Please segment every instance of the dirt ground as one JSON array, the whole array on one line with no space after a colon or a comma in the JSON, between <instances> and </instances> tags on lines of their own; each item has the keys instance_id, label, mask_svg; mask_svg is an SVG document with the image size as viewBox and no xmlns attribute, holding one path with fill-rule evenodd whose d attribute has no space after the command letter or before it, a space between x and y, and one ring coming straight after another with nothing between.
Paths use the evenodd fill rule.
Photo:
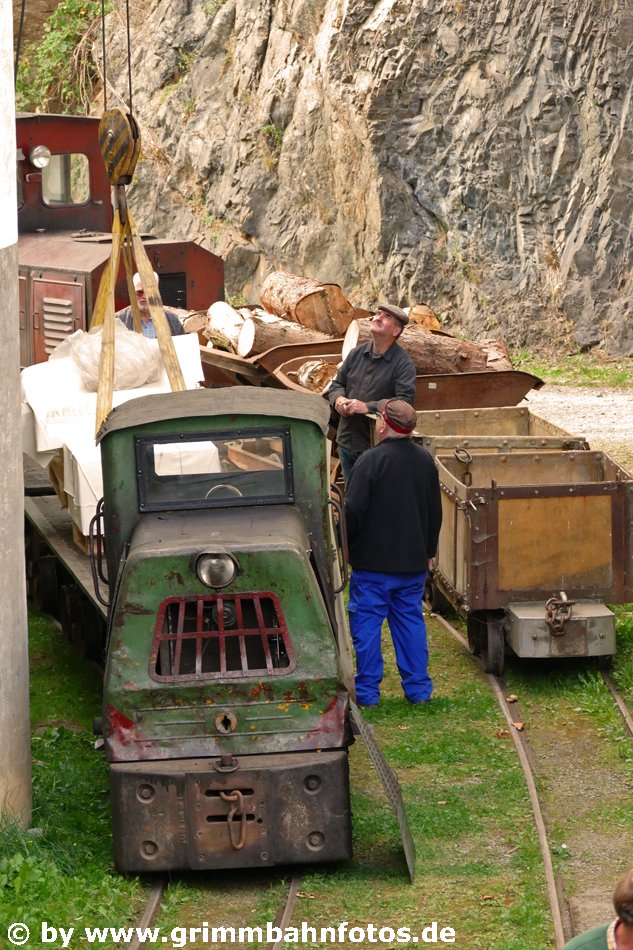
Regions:
<instances>
[{"instance_id":1,"label":"dirt ground","mask_svg":"<svg viewBox=\"0 0 633 950\"><path fill-rule=\"evenodd\" d=\"M621 855L622 841L620 829L615 829L609 842L608 823L592 824L591 814L613 808L623 793L631 794L621 776L616 777L617 769L603 768L602 781L595 765L601 761L601 738L585 727L580 741L578 735L566 742L559 737L553 743L549 728L541 728L533 717L530 740L538 751L548 812L560 816L557 822L559 832L569 835L568 849L569 861L566 877L574 884L572 893L567 894L575 933L609 919L612 915L611 891L622 868L615 866L612 857ZM633 473L633 439L631 435L633 412L633 390L595 387L573 387L545 385L541 390L531 392L523 403L533 412L566 430L586 437L592 449L606 452L629 472ZM586 830L582 832L582 813L589 803L593 803L586 816ZM576 803L570 812L564 801Z\"/></svg>"},{"instance_id":2,"label":"dirt ground","mask_svg":"<svg viewBox=\"0 0 633 950\"><path fill-rule=\"evenodd\" d=\"M573 387L546 385L540 390L530 392L521 405L528 405L531 411L574 434L586 436L592 448L607 452L628 471L633 473L633 389L614 389L606 387Z\"/></svg>"}]
</instances>

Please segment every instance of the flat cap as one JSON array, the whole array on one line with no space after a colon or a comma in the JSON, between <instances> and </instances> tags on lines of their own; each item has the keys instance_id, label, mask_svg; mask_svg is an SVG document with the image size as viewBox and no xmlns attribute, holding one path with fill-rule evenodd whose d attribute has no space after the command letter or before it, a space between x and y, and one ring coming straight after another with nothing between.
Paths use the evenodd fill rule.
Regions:
<instances>
[{"instance_id":1,"label":"flat cap","mask_svg":"<svg viewBox=\"0 0 633 950\"><path fill-rule=\"evenodd\" d=\"M381 400L378 407L380 414L385 422L391 429L400 434L407 434L411 432L415 429L417 422L417 415L415 409L408 403L400 399Z\"/></svg>"},{"instance_id":2,"label":"flat cap","mask_svg":"<svg viewBox=\"0 0 633 950\"><path fill-rule=\"evenodd\" d=\"M404 327L409 323L409 318L405 311L396 306L388 304L379 303L375 311L382 310L389 314L399 321Z\"/></svg>"}]
</instances>

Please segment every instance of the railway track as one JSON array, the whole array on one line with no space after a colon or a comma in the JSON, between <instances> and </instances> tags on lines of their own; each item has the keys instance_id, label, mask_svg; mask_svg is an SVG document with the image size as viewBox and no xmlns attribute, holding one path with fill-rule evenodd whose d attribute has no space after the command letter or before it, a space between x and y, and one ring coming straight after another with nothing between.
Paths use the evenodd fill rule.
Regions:
<instances>
[{"instance_id":1,"label":"railway track","mask_svg":"<svg viewBox=\"0 0 633 950\"><path fill-rule=\"evenodd\" d=\"M226 946L228 938L214 940L213 928L218 928L218 939L224 932L237 931L243 927L255 928L260 927L265 937L272 936L265 945L266 950L279 950L285 944L281 936L289 925L298 895L301 881L301 874L297 872L290 879L277 905L276 911L264 925L250 919L246 910L238 924L229 922L226 917L219 916L216 908L210 908L209 901L203 897L195 901L195 907L189 910L190 922L179 921L178 926L179 945L190 947L203 946L209 950ZM154 929L158 936L151 942L160 943L171 938L173 930L168 926L157 929L164 899L170 886L170 878L161 875L153 882L146 902L135 926L135 934L127 946L132 950L139 950L148 943L147 934ZM268 875L261 885L266 887L269 883ZM253 885L245 882L245 890ZM268 932L267 923L273 925ZM198 934L201 939L197 941Z\"/></svg>"},{"instance_id":2,"label":"railway track","mask_svg":"<svg viewBox=\"0 0 633 950\"><path fill-rule=\"evenodd\" d=\"M580 920L577 908L584 896L562 868L561 861L554 862L553 854L561 850L552 844L553 828L556 821L550 802L544 801L547 797L541 790L547 783L547 770L544 766L543 751L530 741L532 710L527 711L528 699L523 689L521 699L512 693L505 677L484 673L508 725L508 732L512 739L523 770L540 846L553 925L556 949L560 950L569 939L599 922L599 918L592 922ZM623 697L612 678L602 671L600 676L611 697L629 737L633 739L633 717ZM434 617L463 648L470 652L467 638L444 617L436 613ZM611 864L608 891L604 896L605 912L601 915L607 920L611 912L610 901L611 889L617 876ZM594 894L588 894L589 904L597 904ZM568 852L575 846L563 843L562 847ZM613 859L620 857L619 852L614 852Z\"/></svg>"}]
</instances>

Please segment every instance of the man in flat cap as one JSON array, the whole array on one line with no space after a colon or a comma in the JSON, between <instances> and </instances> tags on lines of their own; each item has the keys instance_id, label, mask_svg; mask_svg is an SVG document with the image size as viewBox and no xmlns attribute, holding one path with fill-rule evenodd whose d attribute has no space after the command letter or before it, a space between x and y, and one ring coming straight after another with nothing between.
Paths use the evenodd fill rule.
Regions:
<instances>
[{"instance_id":1,"label":"man in flat cap","mask_svg":"<svg viewBox=\"0 0 633 950\"><path fill-rule=\"evenodd\" d=\"M380 303L371 321L372 340L361 344L351 351L339 369L327 392L331 408L340 416L336 440L344 480L346 484L354 464L362 452L370 447L371 422L365 414L376 412L379 400L396 397L412 404L415 396L416 374L413 362L397 341L408 321L408 315L398 307Z\"/></svg>"},{"instance_id":2,"label":"man in flat cap","mask_svg":"<svg viewBox=\"0 0 633 950\"><path fill-rule=\"evenodd\" d=\"M436 552L442 518L441 498L437 468L429 452L409 438L416 424L416 412L406 401L391 398L380 403L375 425L377 444L356 461L345 492L345 512L352 569L348 608L351 634L356 654L357 670L355 679L357 702L362 706L378 705L383 669L381 631L383 620L387 619L393 642L404 695L410 703L423 704L429 701L433 687L427 668L428 650L422 604L426 576Z\"/></svg>"}]
</instances>

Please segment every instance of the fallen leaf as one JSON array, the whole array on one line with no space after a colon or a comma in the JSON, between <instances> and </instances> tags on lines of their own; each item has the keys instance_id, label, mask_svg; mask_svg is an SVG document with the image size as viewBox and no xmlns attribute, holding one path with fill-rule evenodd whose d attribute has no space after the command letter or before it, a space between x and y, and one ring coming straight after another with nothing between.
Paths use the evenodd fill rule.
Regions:
<instances>
[{"instance_id":1,"label":"fallen leaf","mask_svg":"<svg viewBox=\"0 0 633 950\"><path fill-rule=\"evenodd\" d=\"M407 731L411 728L410 727L409 725L405 725L399 724L398 727L400 731Z\"/></svg>"},{"instance_id":2,"label":"fallen leaf","mask_svg":"<svg viewBox=\"0 0 633 950\"><path fill-rule=\"evenodd\" d=\"M448 802L444 800L440 800L442 801L438 801L435 803L439 806L443 806L448 804Z\"/></svg>"},{"instance_id":3,"label":"fallen leaf","mask_svg":"<svg viewBox=\"0 0 633 950\"><path fill-rule=\"evenodd\" d=\"M512 724L517 730L518 731L522 731L524 730L524 726L523 722L513 722Z\"/></svg>"},{"instance_id":4,"label":"fallen leaf","mask_svg":"<svg viewBox=\"0 0 633 950\"><path fill-rule=\"evenodd\" d=\"M517 702L518 698L515 694L511 694L505 697L506 702L511 703Z\"/></svg>"},{"instance_id":5,"label":"fallen leaf","mask_svg":"<svg viewBox=\"0 0 633 950\"><path fill-rule=\"evenodd\" d=\"M502 729L496 733L496 737L499 738L505 738L509 737L510 733L507 729Z\"/></svg>"},{"instance_id":6,"label":"fallen leaf","mask_svg":"<svg viewBox=\"0 0 633 950\"><path fill-rule=\"evenodd\" d=\"M483 895L481 899L483 901L492 901L496 899L494 895Z\"/></svg>"}]
</instances>

